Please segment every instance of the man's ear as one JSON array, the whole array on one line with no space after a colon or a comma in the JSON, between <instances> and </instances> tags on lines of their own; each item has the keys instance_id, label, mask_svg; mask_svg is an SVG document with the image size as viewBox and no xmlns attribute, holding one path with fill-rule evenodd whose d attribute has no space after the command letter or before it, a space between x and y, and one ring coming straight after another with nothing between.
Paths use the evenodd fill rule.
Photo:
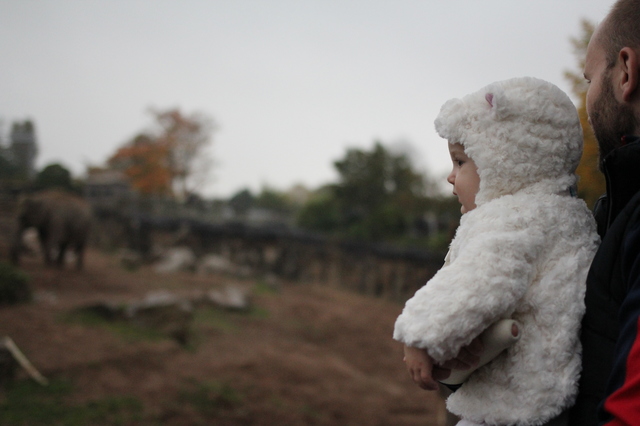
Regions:
<instances>
[{"instance_id":1,"label":"man's ear","mask_svg":"<svg viewBox=\"0 0 640 426\"><path fill-rule=\"evenodd\" d=\"M633 48L625 47L620 50L618 56L618 60L621 66L621 75L620 86L623 102L631 102L635 99L640 99L640 94L638 89L640 69L639 68L640 64L637 52Z\"/></svg>"}]
</instances>

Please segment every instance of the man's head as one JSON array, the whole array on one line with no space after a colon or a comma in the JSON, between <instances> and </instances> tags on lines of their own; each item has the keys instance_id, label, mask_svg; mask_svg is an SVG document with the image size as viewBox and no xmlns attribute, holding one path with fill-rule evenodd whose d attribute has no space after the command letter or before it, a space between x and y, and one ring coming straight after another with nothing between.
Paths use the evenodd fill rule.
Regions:
<instances>
[{"instance_id":1,"label":"man's head","mask_svg":"<svg viewBox=\"0 0 640 426\"><path fill-rule=\"evenodd\" d=\"M606 62L608 68L612 68L617 62L619 52L625 47L629 47L636 48L640 47L640 34L639 30L640 8L640 1L636 0L618 0L612 7L610 12L601 24L596 32L600 32L601 40L604 49L606 53Z\"/></svg>"},{"instance_id":2,"label":"man's head","mask_svg":"<svg viewBox=\"0 0 640 426\"><path fill-rule=\"evenodd\" d=\"M584 74L589 84L587 95L587 113L600 147L600 158L603 159L607 154L620 145L622 136L632 134L637 134L640 129L640 90L638 90L638 79L640 75L640 0L619 0L606 18L595 31L589 44L587 51Z\"/></svg>"}]
</instances>

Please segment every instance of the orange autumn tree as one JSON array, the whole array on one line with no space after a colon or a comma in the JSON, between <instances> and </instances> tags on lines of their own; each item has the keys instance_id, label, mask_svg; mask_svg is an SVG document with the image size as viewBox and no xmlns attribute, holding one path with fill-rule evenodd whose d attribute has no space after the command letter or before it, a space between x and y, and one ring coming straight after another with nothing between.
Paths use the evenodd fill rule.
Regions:
<instances>
[{"instance_id":1,"label":"orange autumn tree","mask_svg":"<svg viewBox=\"0 0 640 426\"><path fill-rule=\"evenodd\" d=\"M205 181L211 167L211 161L204 151L211 141L211 136L216 127L212 119L200 113L196 113L186 116L177 109L163 111L152 111L156 119L157 129L157 143L167 147L167 163L172 179L172 187L174 192L180 199L184 199L186 195L200 187Z\"/></svg>"},{"instance_id":2,"label":"orange autumn tree","mask_svg":"<svg viewBox=\"0 0 640 426\"><path fill-rule=\"evenodd\" d=\"M113 169L121 170L129 180L133 188L145 195L156 195L171 196L182 200L205 182L210 170L211 161L204 150L211 142L211 135L215 127L212 119L201 114L184 115L178 108L164 111L151 110L156 122L151 130L141 133L118 149L108 161L109 166Z\"/></svg>"},{"instance_id":3,"label":"orange autumn tree","mask_svg":"<svg viewBox=\"0 0 640 426\"><path fill-rule=\"evenodd\" d=\"M604 177L599 170L599 150L596 138L588 122L588 117L586 109L586 96L588 85L582 74L584 69L587 46L595 28L594 24L586 20L581 21L582 32L579 37L571 38L575 56L578 62L579 72L565 71L565 77L571 82L573 94L579 99L578 112L584 135L584 145L582 158L576 172L579 176L578 195L586 201L589 207L593 207L598 198L605 192L606 188Z\"/></svg>"},{"instance_id":4,"label":"orange autumn tree","mask_svg":"<svg viewBox=\"0 0 640 426\"><path fill-rule=\"evenodd\" d=\"M139 192L146 195L173 195L171 170L168 165L168 154L169 148L166 144L160 143L144 133L136 136L133 140L120 148L116 152L108 161L109 168L121 170L134 188Z\"/></svg>"}]
</instances>

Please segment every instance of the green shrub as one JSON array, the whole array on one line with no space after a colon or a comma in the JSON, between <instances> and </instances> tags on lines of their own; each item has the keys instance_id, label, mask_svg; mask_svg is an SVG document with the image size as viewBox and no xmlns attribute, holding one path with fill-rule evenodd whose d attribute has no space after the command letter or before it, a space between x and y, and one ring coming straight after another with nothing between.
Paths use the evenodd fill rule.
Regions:
<instances>
[{"instance_id":1,"label":"green shrub","mask_svg":"<svg viewBox=\"0 0 640 426\"><path fill-rule=\"evenodd\" d=\"M28 284L29 278L24 272L5 262L0 262L0 306L5 305L12 305L24 302L29 302L32 298L32 294Z\"/></svg>"}]
</instances>

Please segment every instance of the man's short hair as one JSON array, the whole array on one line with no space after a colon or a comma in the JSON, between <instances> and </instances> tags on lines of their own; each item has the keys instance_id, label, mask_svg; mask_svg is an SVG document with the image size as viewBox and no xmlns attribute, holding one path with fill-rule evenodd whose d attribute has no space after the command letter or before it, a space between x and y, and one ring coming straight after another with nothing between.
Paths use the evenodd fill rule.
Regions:
<instances>
[{"instance_id":1,"label":"man's short hair","mask_svg":"<svg viewBox=\"0 0 640 426\"><path fill-rule=\"evenodd\" d=\"M640 0L618 0L612 7L610 12L602 24L604 27L601 32L601 41L605 51L608 68L612 68L615 64L617 60L617 56L621 49L625 47L636 49L640 48Z\"/></svg>"}]
</instances>

